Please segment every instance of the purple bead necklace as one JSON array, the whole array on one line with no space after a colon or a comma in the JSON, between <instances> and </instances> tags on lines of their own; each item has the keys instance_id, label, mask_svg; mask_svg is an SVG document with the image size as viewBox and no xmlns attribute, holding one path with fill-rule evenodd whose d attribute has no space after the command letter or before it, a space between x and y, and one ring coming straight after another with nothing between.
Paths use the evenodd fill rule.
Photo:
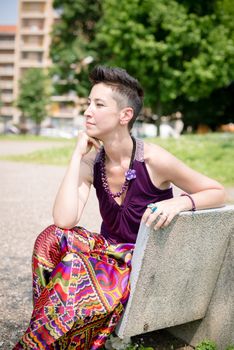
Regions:
<instances>
[{"instance_id":1,"label":"purple bead necklace","mask_svg":"<svg viewBox=\"0 0 234 350\"><path fill-rule=\"evenodd\" d=\"M136 142L135 138L131 136L133 143L133 148L130 161L129 168L125 173L125 181L122 186L120 191L115 193L112 193L109 187L107 179L105 164L105 152L104 147L102 148L100 160L101 170L101 178L103 186L103 187L108 194L113 198L119 197L127 190L129 183L129 181L136 178L136 171L132 168L133 162L135 155L136 146Z\"/></svg>"}]
</instances>

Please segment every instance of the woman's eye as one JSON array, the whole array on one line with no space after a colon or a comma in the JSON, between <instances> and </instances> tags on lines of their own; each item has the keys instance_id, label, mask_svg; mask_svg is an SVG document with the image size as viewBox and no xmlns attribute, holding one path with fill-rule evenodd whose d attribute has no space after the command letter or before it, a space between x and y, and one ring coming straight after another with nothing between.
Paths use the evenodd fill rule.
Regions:
<instances>
[{"instance_id":1,"label":"woman's eye","mask_svg":"<svg viewBox=\"0 0 234 350\"><path fill-rule=\"evenodd\" d=\"M98 108L99 107L103 107L104 105L100 103L97 103Z\"/></svg>"}]
</instances>

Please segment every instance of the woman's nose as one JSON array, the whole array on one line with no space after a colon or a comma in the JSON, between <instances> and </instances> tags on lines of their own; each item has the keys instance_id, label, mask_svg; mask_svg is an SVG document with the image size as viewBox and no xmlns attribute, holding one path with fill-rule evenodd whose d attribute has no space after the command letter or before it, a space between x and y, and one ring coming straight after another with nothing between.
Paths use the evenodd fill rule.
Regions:
<instances>
[{"instance_id":1,"label":"woman's nose","mask_svg":"<svg viewBox=\"0 0 234 350\"><path fill-rule=\"evenodd\" d=\"M89 116L92 115L92 110L91 105L88 105L84 113L85 116Z\"/></svg>"}]
</instances>

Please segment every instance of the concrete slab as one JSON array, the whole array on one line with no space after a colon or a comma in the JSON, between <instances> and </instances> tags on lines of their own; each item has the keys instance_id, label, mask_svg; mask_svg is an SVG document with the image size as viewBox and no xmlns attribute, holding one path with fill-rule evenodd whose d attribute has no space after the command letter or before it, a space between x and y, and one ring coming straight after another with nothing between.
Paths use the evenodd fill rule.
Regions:
<instances>
[{"instance_id":1,"label":"concrete slab","mask_svg":"<svg viewBox=\"0 0 234 350\"><path fill-rule=\"evenodd\" d=\"M131 275L131 295L117 332L118 336L122 338L201 319L206 315L216 284L234 225L234 205L223 208L181 213L172 223L169 227L155 232L147 228L144 224L141 226L133 258L133 267ZM233 276L233 272L229 270L229 277Z\"/></svg>"},{"instance_id":2,"label":"concrete slab","mask_svg":"<svg viewBox=\"0 0 234 350\"><path fill-rule=\"evenodd\" d=\"M211 339L216 342L219 350L224 350L230 345L234 346L234 231L228 243L227 249L213 294L206 313L205 317L201 320L170 328L167 330L172 334L184 340L194 346L204 339Z\"/></svg>"}]
</instances>

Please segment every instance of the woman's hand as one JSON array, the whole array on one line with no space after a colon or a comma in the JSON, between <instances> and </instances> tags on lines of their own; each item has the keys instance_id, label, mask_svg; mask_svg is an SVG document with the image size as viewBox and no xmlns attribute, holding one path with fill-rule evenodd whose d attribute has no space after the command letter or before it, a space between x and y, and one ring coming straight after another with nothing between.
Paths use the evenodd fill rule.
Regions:
<instances>
[{"instance_id":1,"label":"woman's hand","mask_svg":"<svg viewBox=\"0 0 234 350\"><path fill-rule=\"evenodd\" d=\"M81 156L83 156L88 153L89 153L92 147L94 146L97 151L99 150L101 145L99 140L96 139L88 136L84 131L80 131L79 133L78 131L78 138L76 147L76 151L78 151Z\"/></svg>"},{"instance_id":2,"label":"woman's hand","mask_svg":"<svg viewBox=\"0 0 234 350\"><path fill-rule=\"evenodd\" d=\"M152 208L148 207L147 208L143 215L142 220L149 228L152 224L154 228L156 231L157 229L167 227L171 222L174 217L182 211L192 209L188 206L192 204L191 203L188 198L180 197L175 197L170 199L161 201L156 203L152 203L151 207Z\"/></svg>"}]
</instances>

